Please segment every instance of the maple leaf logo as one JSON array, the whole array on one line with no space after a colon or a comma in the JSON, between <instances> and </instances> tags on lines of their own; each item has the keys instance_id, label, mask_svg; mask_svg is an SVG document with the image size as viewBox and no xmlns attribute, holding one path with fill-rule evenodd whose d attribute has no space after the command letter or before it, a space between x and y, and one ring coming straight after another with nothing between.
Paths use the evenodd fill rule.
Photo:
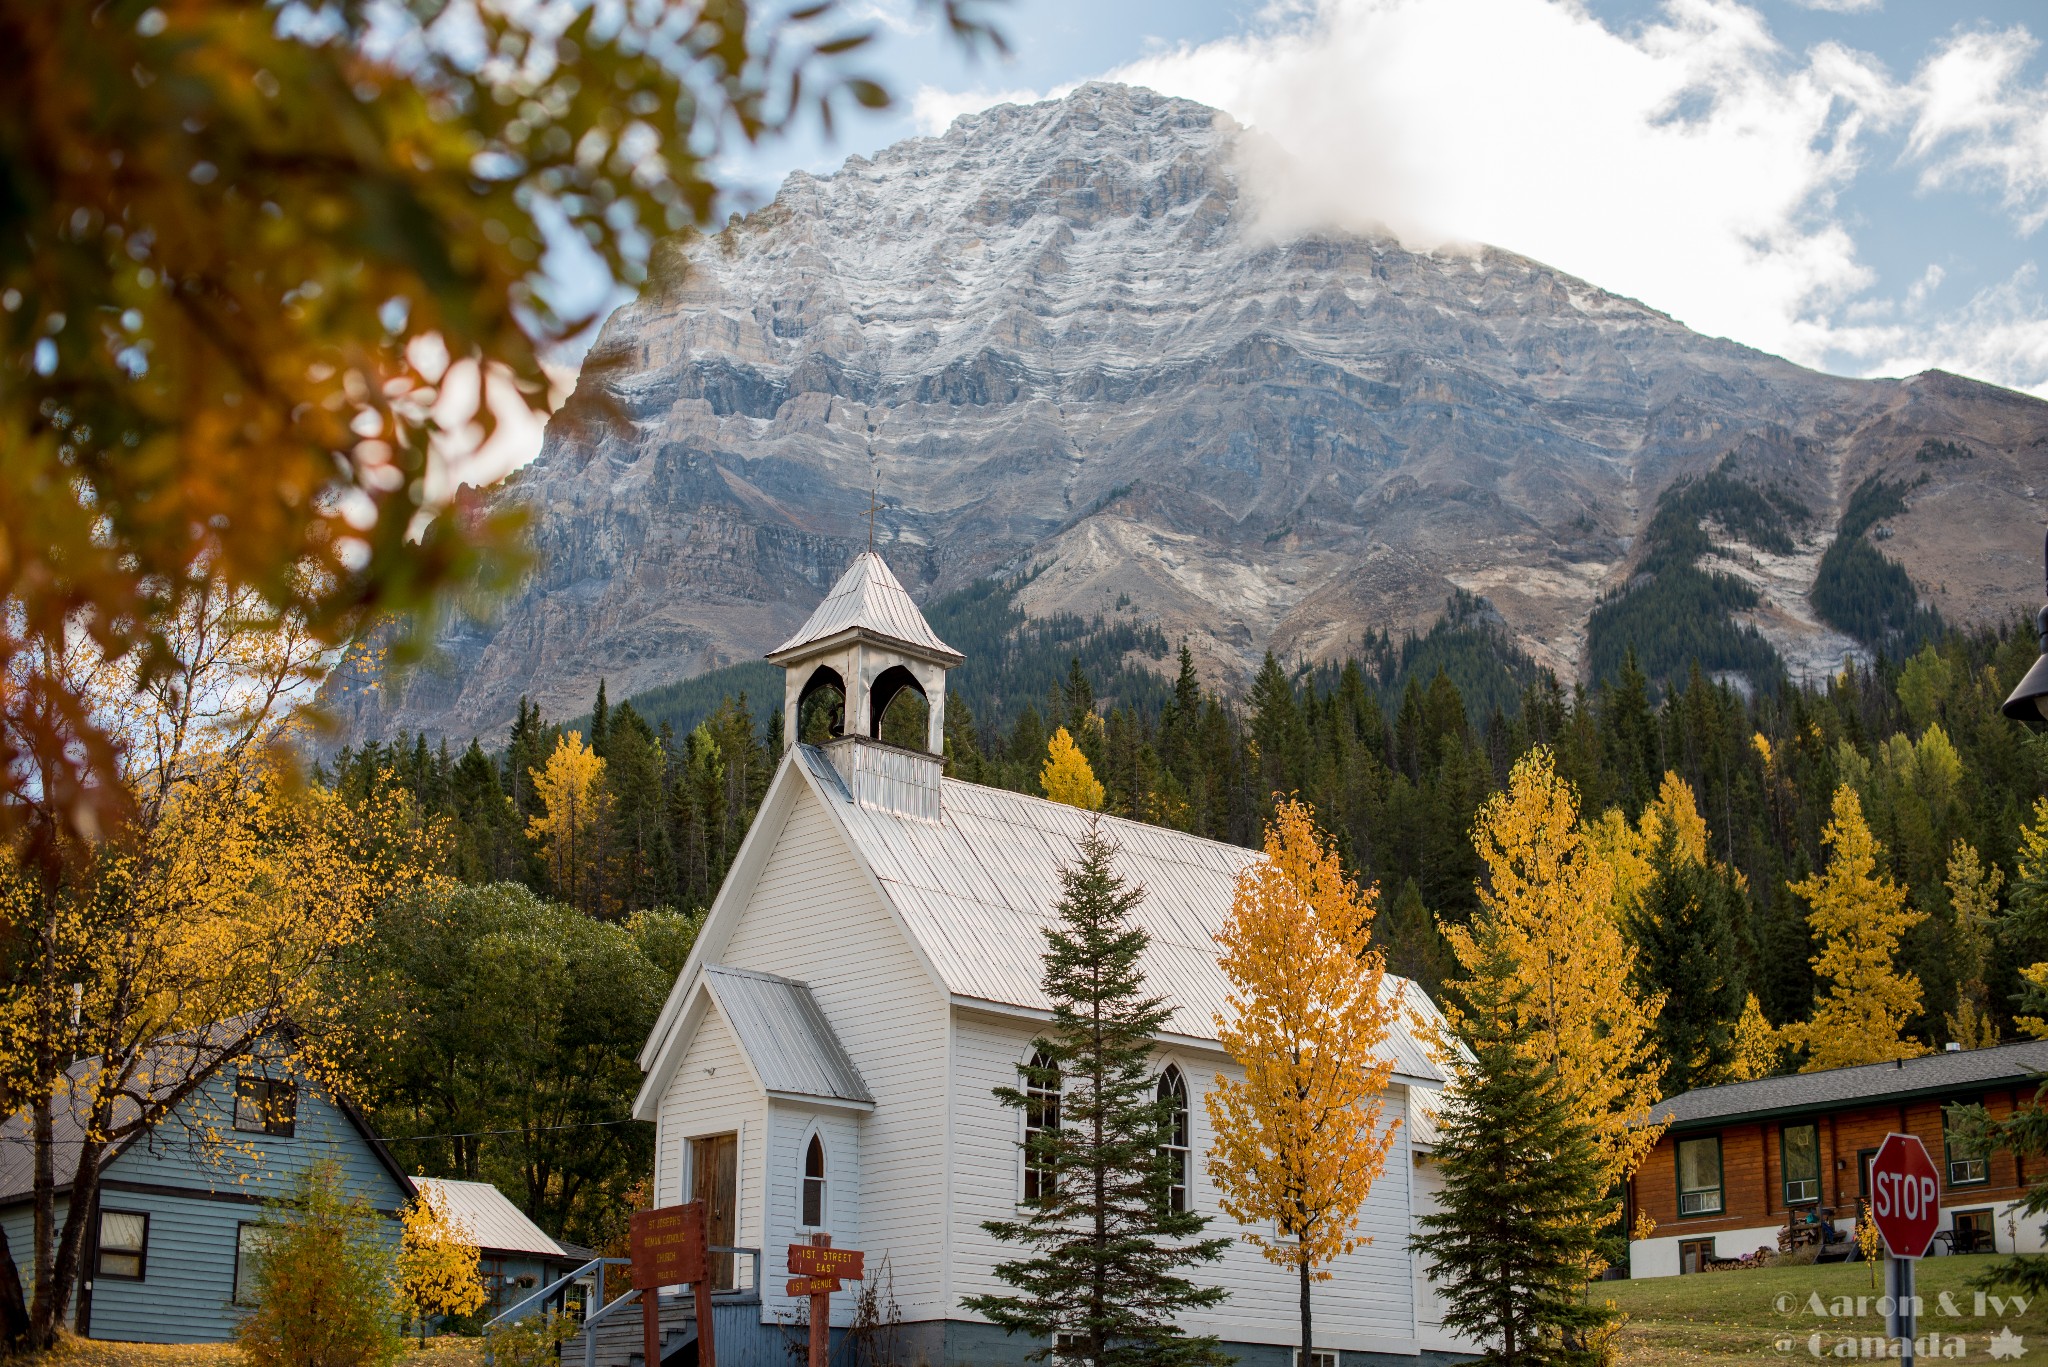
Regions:
<instances>
[{"instance_id":1,"label":"maple leaf logo","mask_svg":"<svg viewBox=\"0 0 2048 1367\"><path fill-rule=\"evenodd\" d=\"M1989 1355L1992 1360L2011 1360L2025 1356L2026 1350L2022 1336L2014 1334L2009 1327L2002 1326L1997 1334L1990 1336L1987 1346Z\"/></svg>"}]
</instances>

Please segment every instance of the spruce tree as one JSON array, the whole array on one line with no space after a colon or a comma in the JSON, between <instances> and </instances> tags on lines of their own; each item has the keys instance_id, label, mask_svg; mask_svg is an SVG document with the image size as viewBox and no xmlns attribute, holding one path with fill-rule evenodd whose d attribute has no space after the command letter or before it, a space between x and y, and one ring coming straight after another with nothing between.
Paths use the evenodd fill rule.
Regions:
<instances>
[{"instance_id":1,"label":"spruce tree","mask_svg":"<svg viewBox=\"0 0 2048 1367\"><path fill-rule=\"evenodd\" d=\"M986 1222L984 1227L1001 1241L1030 1246L1030 1256L999 1264L994 1273L1017 1294L966 1297L962 1303L1008 1331L1055 1339L1031 1358L1102 1367L1177 1367L1228 1362L1212 1338L1186 1335L1172 1320L1177 1311L1218 1305L1226 1293L1188 1280L1183 1270L1220 1258L1229 1240L1201 1237L1208 1218L1173 1206L1174 1154L1163 1146L1177 1103L1160 1097L1150 1061L1152 1037L1170 1017L1165 1000L1145 994L1140 958L1149 936L1132 918L1145 890L1125 883L1112 867L1118 848L1096 820L1082 838L1078 863L1063 871L1058 923L1045 931L1044 988L1053 1005L1052 1027L1035 1043L1035 1066L1020 1071L1030 1088L1060 1090L1057 1123L1034 1129L1024 1158L1042 1178L1019 1219ZM1042 1101L1013 1086L995 1090L1004 1105L1042 1116Z\"/></svg>"},{"instance_id":2,"label":"spruce tree","mask_svg":"<svg viewBox=\"0 0 2048 1367\"><path fill-rule=\"evenodd\" d=\"M1460 985L1462 1041L1470 1053L1455 1064L1455 1076L1438 1120L1438 1142L1432 1158L1444 1178L1436 1212L1421 1217L1413 1248L1429 1260L1427 1276L1442 1287L1443 1325L1487 1346L1481 1360L1505 1367L1588 1367L1598 1359L1585 1341L1610 1321L1611 1311L1587 1298L1588 1280L1598 1265L1597 1230L1608 1205L1597 1138L1554 1068L1532 1045L1536 1014L1526 1001L1531 987L1503 960Z\"/></svg>"},{"instance_id":3,"label":"spruce tree","mask_svg":"<svg viewBox=\"0 0 2048 1367\"><path fill-rule=\"evenodd\" d=\"M1659 1053L1667 1063L1663 1087L1666 1096L1725 1081L1737 1058L1736 1031L1748 993L1739 928L1743 895L1727 869L1693 858L1681 845L1676 827L1665 823L1650 854L1651 882L1627 917L1627 928L1637 948L1636 975L1643 996L1664 995L1665 1003L1655 1022Z\"/></svg>"}]
</instances>

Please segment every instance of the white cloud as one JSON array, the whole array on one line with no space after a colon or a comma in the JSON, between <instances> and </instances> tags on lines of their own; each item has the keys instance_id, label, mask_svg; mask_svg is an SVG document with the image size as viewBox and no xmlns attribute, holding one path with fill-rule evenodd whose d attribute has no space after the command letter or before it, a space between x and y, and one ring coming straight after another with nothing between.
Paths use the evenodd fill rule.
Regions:
<instances>
[{"instance_id":1,"label":"white cloud","mask_svg":"<svg viewBox=\"0 0 2048 1367\"><path fill-rule=\"evenodd\" d=\"M1821 11L1840 13L1868 13L1880 11L1883 7L1884 0L1792 0L1792 2L1804 8Z\"/></svg>"},{"instance_id":2,"label":"white cloud","mask_svg":"<svg viewBox=\"0 0 2048 1367\"><path fill-rule=\"evenodd\" d=\"M1284 9L1249 35L1153 54L1111 75L1220 106L1256 130L1246 174L1274 228L1386 225L1414 244L1476 239L1524 253L1670 312L1690 325L1813 364L1880 374L1934 364L2048 392L2048 350L2031 340L2044 311L2031 279L2014 278L1943 315L1932 307L1939 275L1913 285L1911 301L1872 299L1875 277L1837 200L1868 166L1902 156L1929 190L1991 183L2023 230L2048 220L2048 95L2025 86L2020 73L2033 41L2023 30L1952 35L1910 81L1896 79L1874 58L1831 42L1798 53L1782 46L1758 11L1734 0L1668 0L1656 20L1624 34L1605 27L1574 0L1315 0L1311 7Z\"/></svg>"}]
</instances>

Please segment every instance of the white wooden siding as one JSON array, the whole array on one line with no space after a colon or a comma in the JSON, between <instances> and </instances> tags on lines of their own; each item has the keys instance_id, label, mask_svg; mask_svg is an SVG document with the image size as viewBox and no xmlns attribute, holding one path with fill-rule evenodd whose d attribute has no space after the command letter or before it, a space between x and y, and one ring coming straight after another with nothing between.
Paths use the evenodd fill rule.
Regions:
<instances>
[{"instance_id":1,"label":"white wooden siding","mask_svg":"<svg viewBox=\"0 0 2048 1367\"><path fill-rule=\"evenodd\" d=\"M985 1234L982 1221L1013 1216L1021 1191L1018 1112L1000 1105L991 1093L995 1085L1016 1085L1017 1065L1027 1057L1033 1031L1027 1022L962 1008L954 1012L956 1034L951 1097L953 1136L951 1239L954 1251L950 1298L1006 1291L993 1275L993 1267L1019 1253ZM1356 1351L1416 1352L1416 1309L1409 1248L1412 1160L1403 1125L1358 1223L1374 1242L1334 1263L1332 1280L1316 1284L1313 1294L1317 1345ZM1231 1297L1218 1309L1184 1318L1186 1328L1240 1342L1291 1344L1299 1342L1298 1291L1294 1273L1265 1260L1256 1249L1240 1240L1215 1264L1194 1273L1199 1279L1231 1287ZM1204 1097L1220 1068L1241 1076L1223 1055L1163 1049L1157 1062L1179 1064L1190 1091L1193 1208L1212 1217L1211 1232L1232 1233L1238 1228L1222 1214L1205 1163L1212 1144ZM1406 1089L1395 1085L1388 1092L1385 1115L1405 1119Z\"/></svg>"},{"instance_id":2,"label":"white wooden siding","mask_svg":"<svg viewBox=\"0 0 2048 1367\"><path fill-rule=\"evenodd\" d=\"M728 1028L715 1010L705 1011L662 1104L658 1125L655 1173L655 1205L679 1204L691 1198L688 1153L690 1138L730 1132L738 1135L736 1247L764 1247L764 1280L769 1280L760 1214L765 1162L766 1104ZM741 1286L749 1285L750 1260L741 1257L738 1274Z\"/></svg>"},{"instance_id":3,"label":"white wooden siding","mask_svg":"<svg viewBox=\"0 0 2048 1367\"><path fill-rule=\"evenodd\" d=\"M853 1122L861 1130L861 1241L870 1267L888 1259L904 1320L943 1318L950 1310L943 1288L944 1228L946 1003L809 788L796 796L790 815L720 955L720 962L804 981L868 1085L875 1110Z\"/></svg>"},{"instance_id":4,"label":"white wooden siding","mask_svg":"<svg viewBox=\"0 0 2048 1367\"><path fill-rule=\"evenodd\" d=\"M770 1102L764 1278L769 1288L763 1302L767 1318L793 1321L800 1304L784 1295L787 1246L810 1233L800 1227L802 1180L808 1142L814 1133L823 1140L826 1154L825 1232L831 1233L835 1245L868 1251L867 1267L872 1272L880 1269L881 1259L865 1241L862 1222L861 1147L865 1117L860 1113L796 1102ZM832 1299L832 1322L843 1326L853 1321L854 1283Z\"/></svg>"}]
</instances>

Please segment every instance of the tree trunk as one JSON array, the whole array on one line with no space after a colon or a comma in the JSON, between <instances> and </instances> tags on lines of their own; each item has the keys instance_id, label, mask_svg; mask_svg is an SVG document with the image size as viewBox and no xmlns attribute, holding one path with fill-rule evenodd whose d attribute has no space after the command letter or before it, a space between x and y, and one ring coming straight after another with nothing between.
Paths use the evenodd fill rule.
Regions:
<instances>
[{"instance_id":1,"label":"tree trunk","mask_svg":"<svg viewBox=\"0 0 2048 1367\"><path fill-rule=\"evenodd\" d=\"M52 1283L52 1251L55 1243L54 1148L51 1100L45 1088L36 1101L32 1123L33 1131L34 1192L32 1228L33 1249L31 1261L34 1299L30 1309L30 1347L39 1352L54 1343L56 1323L61 1317L61 1308L54 1308L49 1300Z\"/></svg>"},{"instance_id":2,"label":"tree trunk","mask_svg":"<svg viewBox=\"0 0 2048 1367\"><path fill-rule=\"evenodd\" d=\"M1300 1367L1314 1367L1311 1304L1311 1269L1305 1257L1298 1262L1301 1329L1301 1358Z\"/></svg>"}]
</instances>

